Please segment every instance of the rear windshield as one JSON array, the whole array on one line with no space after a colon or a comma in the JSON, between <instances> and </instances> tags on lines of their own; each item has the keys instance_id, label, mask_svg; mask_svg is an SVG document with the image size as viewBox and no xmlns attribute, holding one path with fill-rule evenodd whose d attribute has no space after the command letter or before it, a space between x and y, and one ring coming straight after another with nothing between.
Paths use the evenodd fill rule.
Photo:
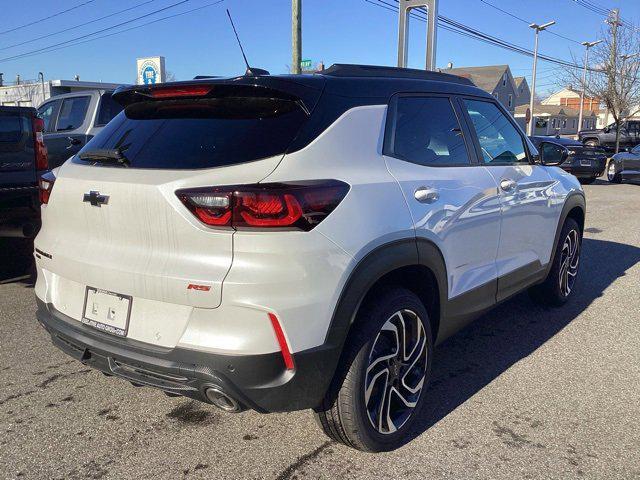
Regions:
<instances>
[{"instance_id":1,"label":"rear windshield","mask_svg":"<svg viewBox=\"0 0 640 480\"><path fill-rule=\"evenodd\" d=\"M119 114L81 150L80 154L94 150L117 150L125 156L129 167L152 169L198 169L225 166L247 162L284 153L307 118L306 114L294 100L264 97L232 97L214 98L208 97L202 99L147 101L130 104ZM73 161L78 163L101 164L92 160L81 160L77 155Z\"/></svg>"},{"instance_id":2,"label":"rear windshield","mask_svg":"<svg viewBox=\"0 0 640 480\"><path fill-rule=\"evenodd\" d=\"M22 134L21 117L13 115L4 115L0 114L0 143L14 143L19 141Z\"/></svg>"}]
</instances>

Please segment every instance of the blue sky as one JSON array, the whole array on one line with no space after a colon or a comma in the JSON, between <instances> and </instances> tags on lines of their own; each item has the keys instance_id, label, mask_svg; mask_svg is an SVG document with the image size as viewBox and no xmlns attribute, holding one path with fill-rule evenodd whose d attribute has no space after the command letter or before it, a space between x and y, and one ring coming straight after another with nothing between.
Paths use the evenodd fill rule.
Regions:
<instances>
[{"instance_id":1,"label":"blue sky","mask_svg":"<svg viewBox=\"0 0 640 480\"><path fill-rule=\"evenodd\" d=\"M19 59L3 60L9 57L70 40L176 3L181 0L93 0L88 4L45 21L0 35L0 69L6 81L13 81L18 73L24 79L35 78L41 70L47 79L71 79L77 74L81 79L128 83L135 81L135 61L137 57L160 55L166 56L166 66L180 81L200 74L227 75L238 74L244 70L242 59L224 10L230 8L249 60L254 65L279 73L285 72L290 62L290 0L230 0L184 15L87 43ZM397 50L397 14L375 6L365 0L303 0L303 57L327 64L342 62L395 65ZM581 6L574 0L485 0L524 19L540 23L555 19L554 31L578 41L599 39L604 18ZM437 65L444 66L450 61L456 66L509 64L515 75L531 75L531 59L442 29L438 33ZM440 13L474 28L531 49L534 35L527 25L490 7L481 0L440 0ZM88 0L40 0L31 2L3 1L0 33L83 3ZM542 33L539 52L570 60L572 54L581 55L583 48L562 38ZM589 0L603 8L621 8L622 19L636 23L640 18L640 0ZM413 20L411 27L410 66L421 68L424 54L424 24ZM188 0L181 5L103 33L108 34L165 16L210 4L214 0ZM540 62L538 84L542 91L553 89L558 82L559 69L552 64ZM79 28L71 29L76 25L145 2L149 3L119 15ZM7 47L61 30L66 32L20 46Z\"/></svg>"}]
</instances>

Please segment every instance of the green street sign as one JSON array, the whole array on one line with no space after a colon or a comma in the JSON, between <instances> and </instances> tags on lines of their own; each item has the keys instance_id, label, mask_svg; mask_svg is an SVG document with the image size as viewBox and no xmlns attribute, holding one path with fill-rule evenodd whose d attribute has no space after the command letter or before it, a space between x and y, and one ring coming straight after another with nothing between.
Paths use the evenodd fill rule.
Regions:
<instances>
[{"instance_id":1,"label":"green street sign","mask_svg":"<svg viewBox=\"0 0 640 480\"><path fill-rule=\"evenodd\" d=\"M303 59L300 63L301 68L310 68L312 65L312 60L310 59Z\"/></svg>"}]
</instances>

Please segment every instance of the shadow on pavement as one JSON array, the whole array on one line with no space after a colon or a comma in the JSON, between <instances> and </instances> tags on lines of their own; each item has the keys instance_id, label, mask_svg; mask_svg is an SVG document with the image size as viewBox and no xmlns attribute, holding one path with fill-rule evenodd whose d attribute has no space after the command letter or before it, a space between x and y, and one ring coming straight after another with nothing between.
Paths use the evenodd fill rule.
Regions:
<instances>
[{"instance_id":1,"label":"shadow on pavement","mask_svg":"<svg viewBox=\"0 0 640 480\"><path fill-rule=\"evenodd\" d=\"M18 282L28 286L33 286L35 279L35 275L33 253L33 240L18 238L0 238L0 284L14 283Z\"/></svg>"},{"instance_id":2,"label":"shadow on pavement","mask_svg":"<svg viewBox=\"0 0 640 480\"><path fill-rule=\"evenodd\" d=\"M431 382L423 414L411 438L416 437L438 422L520 360L528 356L571 322L596 299L618 278L625 275L625 271L640 261L640 249L630 245L584 238L581 269L574 296L568 304L558 309L549 309L536 305L526 293L519 295L489 312L465 329L439 346L435 353Z\"/></svg>"}]
</instances>

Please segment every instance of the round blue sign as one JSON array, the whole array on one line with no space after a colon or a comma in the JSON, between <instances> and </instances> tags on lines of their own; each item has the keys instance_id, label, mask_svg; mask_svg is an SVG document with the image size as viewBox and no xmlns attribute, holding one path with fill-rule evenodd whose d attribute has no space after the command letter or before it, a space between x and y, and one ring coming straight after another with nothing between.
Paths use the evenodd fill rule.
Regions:
<instances>
[{"instance_id":1,"label":"round blue sign","mask_svg":"<svg viewBox=\"0 0 640 480\"><path fill-rule=\"evenodd\" d=\"M157 69L150 65L147 65L142 71L142 76L144 84L155 84L157 80L157 76L158 74Z\"/></svg>"}]
</instances>

